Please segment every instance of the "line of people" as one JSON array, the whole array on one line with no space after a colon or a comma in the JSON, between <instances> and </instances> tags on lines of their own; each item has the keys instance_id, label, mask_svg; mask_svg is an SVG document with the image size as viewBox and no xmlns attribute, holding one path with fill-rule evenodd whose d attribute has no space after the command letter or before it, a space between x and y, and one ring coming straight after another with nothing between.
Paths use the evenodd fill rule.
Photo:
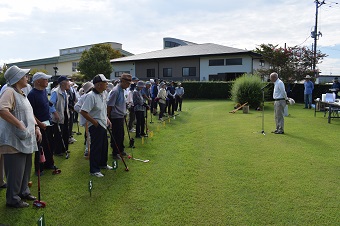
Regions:
<instances>
[{"instance_id":1,"label":"line of people","mask_svg":"<svg viewBox=\"0 0 340 226\"><path fill-rule=\"evenodd\" d=\"M59 156L69 152L69 143L71 143L73 123L78 121L78 113L80 113L79 121L81 126L86 127L85 140L85 156L89 156L90 175L103 178L102 169L112 170L114 167L107 165L109 144L107 134L107 129L112 130L112 136L110 140L110 145L112 149L112 158L117 159L127 155L124 149L124 123L130 131L136 132L136 139L147 135L146 121L149 110L155 116L159 105L159 116L161 120L167 108L168 115L174 115L175 110L181 111L184 90L180 83L175 87L173 82L169 83L168 88L164 81L153 80L145 82L125 73L113 84L102 74L96 75L92 81L84 83L79 91L79 96L67 77L61 75L58 79L58 85L52 90L50 100L47 95L46 88L51 77L39 71L32 76L33 87L26 96L23 90L28 86L28 77L30 69L22 69L16 66L12 66L5 73L5 78L7 82L7 87L0 96L0 126L5 129L0 130L0 188L7 188L6 195L6 203L8 207L22 208L30 205L24 201L37 199L30 192L28 185L30 179L32 164L32 156L35 152L34 164L35 171L47 169L56 169L54 162L54 155ZM38 146L42 147L46 161L42 164L39 157ZM136 123L136 130L132 129Z\"/></svg>"}]
</instances>

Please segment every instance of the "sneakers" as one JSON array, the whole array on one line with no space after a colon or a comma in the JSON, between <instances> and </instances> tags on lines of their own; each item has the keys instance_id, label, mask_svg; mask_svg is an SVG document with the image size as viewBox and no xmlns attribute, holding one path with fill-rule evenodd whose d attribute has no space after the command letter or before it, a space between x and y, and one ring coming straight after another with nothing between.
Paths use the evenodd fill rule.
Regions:
<instances>
[{"instance_id":1,"label":"sneakers","mask_svg":"<svg viewBox=\"0 0 340 226\"><path fill-rule=\"evenodd\" d=\"M275 130L270 133L279 134L284 134L284 131L276 130Z\"/></svg>"},{"instance_id":2,"label":"sneakers","mask_svg":"<svg viewBox=\"0 0 340 226\"><path fill-rule=\"evenodd\" d=\"M104 169L111 170L114 168L108 165L100 168Z\"/></svg>"},{"instance_id":3,"label":"sneakers","mask_svg":"<svg viewBox=\"0 0 340 226\"><path fill-rule=\"evenodd\" d=\"M136 129L133 128L128 131L133 133L136 132Z\"/></svg>"},{"instance_id":4,"label":"sneakers","mask_svg":"<svg viewBox=\"0 0 340 226\"><path fill-rule=\"evenodd\" d=\"M69 144L72 144L77 141L75 138L71 137L69 139Z\"/></svg>"},{"instance_id":5,"label":"sneakers","mask_svg":"<svg viewBox=\"0 0 340 226\"><path fill-rule=\"evenodd\" d=\"M18 208L24 208L29 207L29 204L23 201L19 201L19 202L15 204L11 204L7 203L6 204L7 207Z\"/></svg>"},{"instance_id":6,"label":"sneakers","mask_svg":"<svg viewBox=\"0 0 340 226\"><path fill-rule=\"evenodd\" d=\"M19 196L20 198L26 200L33 201L37 200L37 197L34 196L30 194L29 194L25 196Z\"/></svg>"},{"instance_id":7,"label":"sneakers","mask_svg":"<svg viewBox=\"0 0 340 226\"><path fill-rule=\"evenodd\" d=\"M101 172L96 172L94 173L89 173L93 176L95 176L99 178L101 177L105 177L104 176Z\"/></svg>"},{"instance_id":8,"label":"sneakers","mask_svg":"<svg viewBox=\"0 0 340 226\"><path fill-rule=\"evenodd\" d=\"M124 150L121 154L123 155L121 156L127 156L127 154Z\"/></svg>"}]
</instances>

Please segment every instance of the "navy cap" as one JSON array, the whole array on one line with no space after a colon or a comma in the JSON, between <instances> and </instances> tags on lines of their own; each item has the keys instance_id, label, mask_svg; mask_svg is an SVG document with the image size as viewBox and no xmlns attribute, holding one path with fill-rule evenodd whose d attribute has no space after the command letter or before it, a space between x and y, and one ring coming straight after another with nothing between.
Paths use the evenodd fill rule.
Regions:
<instances>
[{"instance_id":1,"label":"navy cap","mask_svg":"<svg viewBox=\"0 0 340 226\"><path fill-rule=\"evenodd\" d=\"M60 76L58 79L58 84L59 84L64 81L66 80L70 80L65 76Z\"/></svg>"}]
</instances>

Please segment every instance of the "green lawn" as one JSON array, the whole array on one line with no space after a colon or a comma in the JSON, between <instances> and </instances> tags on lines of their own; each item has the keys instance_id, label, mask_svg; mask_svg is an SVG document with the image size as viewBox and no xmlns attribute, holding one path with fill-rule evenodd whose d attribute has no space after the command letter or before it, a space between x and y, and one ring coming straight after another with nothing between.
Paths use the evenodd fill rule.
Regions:
<instances>
[{"instance_id":1,"label":"green lawn","mask_svg":"<svg viewBox=\"0 0 340 226\"><path fill-rule=\"evenodd\" d=\"M133 151L134 158L149 159L148 163L126 159L130 172L125 172L121 161L116 171L103 171L105 178L96 178L89 176L89 162L83 158L83 136L74 135L78 142L70 145L71 155L70 159L55 157L56 164L62 169L61 175L53 175L49 171L41 178L42 200L47 201L47 207L43 209L28 208L24 209L11 209L5 207L5 191L0 189L0 224L11 225L34 225L43 213L46 219L46 225L340 225L340 141L338 133L340 126L340 119L334 119L330 125L320 112L314 118L314 111L306 109L300 103L289 107L290 116L285 118L285 135L276 135L269 132L274 130L273 103L265 103L265 135L261 135L262 125L261 112L250 109L250 114L243 114L241 110L231 115L234 104L228 101L185 101L180 115L164 124L153 119L154 123L148 125L155 135L151 138L136 141L136 147ZM32 176L33 184L31 191L37 196L37 176ZM88 191L88 183L91 178L93 182L92 197Z\"/></svg>"}]
</instances>

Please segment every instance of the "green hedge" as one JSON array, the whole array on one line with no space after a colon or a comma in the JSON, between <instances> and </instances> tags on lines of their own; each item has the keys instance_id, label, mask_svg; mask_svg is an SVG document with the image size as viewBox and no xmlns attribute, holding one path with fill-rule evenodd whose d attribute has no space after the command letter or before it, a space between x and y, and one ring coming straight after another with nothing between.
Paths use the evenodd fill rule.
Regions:
<instances>
[{"instance_id":1,"label":"green hedge","mask_svg":"<svg viewBox=\"0 0 340 226\"><path fill-rule=\"evenodd\" d=\"M233 83L234 82L185 82L185 81L181 83L185 90L185 98L190 99L231 99L231 91ZM304 84L286 84L286 89L288 96L293 98L297 103L304 103ZM316 84L313 92L313 99L317 98L321 98L321 94L329 92L331 85ZM271 101L272 99L273 85L271 84L265 90L265 101ZM264 87L267 83L263 83Z\"/></svg>"},{"instance_id":2,"label":"green hedge","mask_svg":"<svg viewBox=\"0 0 340 226\"><path fill-rule=\"evenodd\" d=\"M230 94L233 82L182 82L182 85L185 91L185 98L192 99L230 99L231 95L232 94Z\"/></svg>"}]
</instances>

